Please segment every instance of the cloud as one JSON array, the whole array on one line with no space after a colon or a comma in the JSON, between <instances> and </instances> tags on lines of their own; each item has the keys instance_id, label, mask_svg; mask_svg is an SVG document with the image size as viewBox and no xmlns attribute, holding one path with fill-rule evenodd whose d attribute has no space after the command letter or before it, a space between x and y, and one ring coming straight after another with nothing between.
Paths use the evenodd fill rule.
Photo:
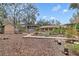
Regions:
<instances>
[{"instance_id":1,"label":"cloud","mask_svg":"<svg viewBox=\"0 0 79 59\"><path fill-rule=\"evenodd\" d=\"M52 11L56 11L60 10L61 6L59 5L57 5L53 7L52 10Z\"/></svg>"},{"instance_id":2,"label":"cloud","mask_svg":"<svg viewBox=\"0 0 79 59\"><path fill-rule=\"evenodd\" d=\"M41 17L44 19L45 19L48 17L46 16Z\"/></svg>"},{"instance_id":3,"label":"cloud","mask_svg":"<svg viewBox=\"0 0 79 59\"><path fill-rule=\"evenodd\" d=\"M51 16L50 19L57 19L55 17Z\"/></svg>"},{"instance_id":4,"label":"cloud","mask_svg":"<svg viewBox=\"0 0 79 59\"><path fill-rule=\"evenodd\" d=\"M42 19L49 20L56 20L57 18L53 16L43 16Z\"/></svg>"},{"instance_id":5,"label":"cloud","mask_svg":"<svg viewBox=\"0 0 79 59\"><path fill-rule=\"evenodd\" d=\"M64 13L68 12L68 9L64 9L63 11Z\"/></svg>"}]
</instances>

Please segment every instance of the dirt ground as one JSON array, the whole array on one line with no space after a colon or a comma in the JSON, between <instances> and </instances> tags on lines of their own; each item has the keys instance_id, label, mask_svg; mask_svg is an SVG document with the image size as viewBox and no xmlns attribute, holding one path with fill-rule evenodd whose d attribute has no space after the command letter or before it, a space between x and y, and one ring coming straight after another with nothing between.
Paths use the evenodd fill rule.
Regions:
<instances>
[{"instance_id":1,"label":"dirt ground","mask_svg":"<svg viewBox=\"0 0 79 59\"><path fill-rule=\"evenodd\" d=\"M24 35L27 35L25 34L0 34L1 38L0 36L0 55L3 56L64 56L63 52L62 54L63 49L63 45L58 45L55 41L54 39L37 39L27 38L23 38Z\"/></svg>"}]
</instances>

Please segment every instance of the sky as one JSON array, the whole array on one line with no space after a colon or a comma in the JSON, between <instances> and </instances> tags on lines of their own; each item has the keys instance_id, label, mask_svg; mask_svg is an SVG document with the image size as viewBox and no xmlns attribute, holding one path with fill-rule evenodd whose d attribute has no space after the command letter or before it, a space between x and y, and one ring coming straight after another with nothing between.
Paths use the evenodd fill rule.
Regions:
<instances>
[{"instance_id":1,"label":"sky","mask_svg":"<svg viewBox=\"0 0 79 59\"><path fill-rule=\"evenodd\" d=\"M55 19L59 21L63 24L65 24L69 23L69 21L74 13L75 13L76 10L69 9L70 4L66 3L37 3L35 4L39 11L39 15L40 14L38 18L37 19L37 20L41 19L45 19L49 21L53 19Z\"/></svg>"}]
</instances>

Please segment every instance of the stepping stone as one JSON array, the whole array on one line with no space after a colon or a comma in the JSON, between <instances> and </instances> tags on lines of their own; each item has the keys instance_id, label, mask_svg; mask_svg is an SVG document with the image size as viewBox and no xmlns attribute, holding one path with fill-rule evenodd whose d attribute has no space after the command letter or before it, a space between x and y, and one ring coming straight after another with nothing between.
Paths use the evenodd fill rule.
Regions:
<instances>
[{"instance_id":1,"label":"stepping stone","mask_svg":"<svg viewBox=\"0 0 79 59\"><path fill-rule=\"evenodd\" d=\"M5 36L1 39L6 40L10 38L6 36Z\"/></svg>"},{"instance_id":2,"label":"stepping stone","mask_svg":"<svg viewBox=\"0 0 79 59\"><path fill-rule=\"evenodd\" d=\"M7 38L3 38L3 40L6 40L10 38L5 37Z\"/></svg>"}]
</instances>

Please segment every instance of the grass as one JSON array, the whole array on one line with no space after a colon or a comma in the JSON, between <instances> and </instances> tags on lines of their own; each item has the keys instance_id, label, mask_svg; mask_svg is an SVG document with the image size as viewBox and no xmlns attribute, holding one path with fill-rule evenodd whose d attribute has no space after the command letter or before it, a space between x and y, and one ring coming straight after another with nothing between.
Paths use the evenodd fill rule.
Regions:
<instances>
[{"instance_id":1,"label":"grass","mask_svg":"<svg viewBox=\"0 0 79 59\"><path fill-rule=\"evenodd\" d=\"M76 55L79 55L79 44L73 44L67 47Z\"/></svg>"}]
</instances>

